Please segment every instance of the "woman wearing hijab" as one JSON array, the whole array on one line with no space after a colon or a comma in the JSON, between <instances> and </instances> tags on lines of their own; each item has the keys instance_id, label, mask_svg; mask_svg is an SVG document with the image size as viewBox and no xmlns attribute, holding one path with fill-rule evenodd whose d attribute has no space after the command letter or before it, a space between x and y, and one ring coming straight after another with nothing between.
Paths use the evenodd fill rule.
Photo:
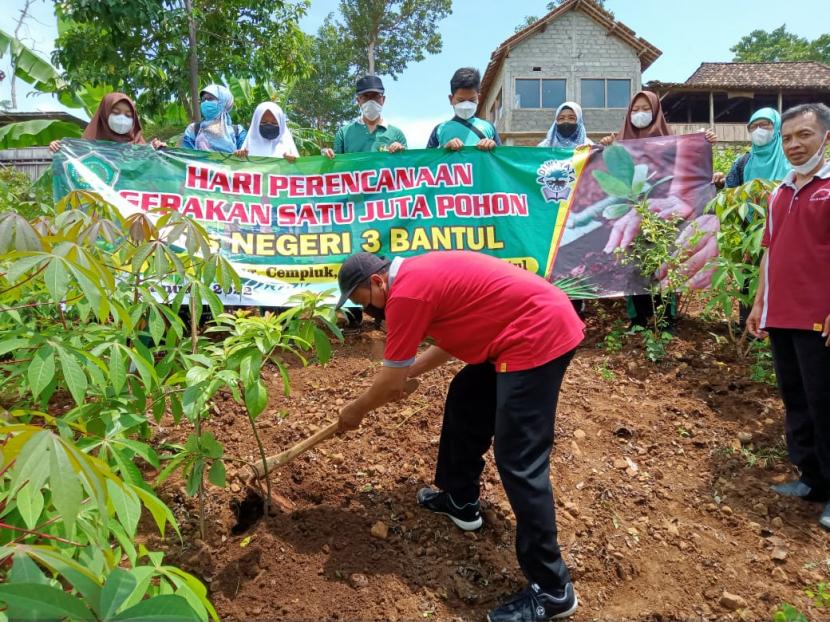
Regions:
<instances>
[{"instance_id":1,"label":"woman wearing hijab","mask_svg":"<svg viewBox=\"0 0 830 622\"><path fill-rule=\"evenodd\" d=\"M774 108L762 108L754 113L750 119L748 126L752 144L750 151L738 158L733 164L729 173L725 176L721 173L715 175L715 184L720 187L734 188L755 179L763 179L775 181L780 181L790 172L791 168L783 150L781 134L781 116Z\"/></svg>"},{"instance_id":2,"label":"woman wearing hijab","mask_svg":"<svg viewBox=\"0 0 830 622\"><path fill-rule=\"evenodd\" d=\"M202 118L202 122L190 124L186 129L183 140L183 146L190 149L219 152L231 154L241 148L247 136L247 131L240 125L233 124L230 114L234 104L233 96L227 88L221 85L211 84L200 92L200 110Z\"/></svg>"},{"instance_id":3,"label":"woman wearing hijab","mask_svg":"<svg viewBox=\"0 0 830 622\"><path fill-rule=\"evenodd\" d=\"M576 148L583 145L590 145L594 143L588 138L583 119L583 114L581 106L574 102L565 102L557 108L554 122L548 132L545 139L538 144L539 147L564 148Z\"/></svg>"},{"instance_id":4,"label":"woman wearing hijab","mask_svg":"<svg viewBox=\"0 0 830 622\"><path fill-rule=\"evenodd\" d=\"M256 156L283 158L291 162L295 161L299 154L290 131L287 126L286 116L280 106L272 102L263 102L255 109L250 127L242 147L234 153L239 157Z\"/></svg>"},{"instance_id":5,"label":"woman wearing hijab","mask_svg":"<svg viewBox=\"0 0 830 622\"><path fill-rule=\"evenodd\" d=\"M98 108L82 134L82 138L88 140L98 140L141 145L146 144L134 103L125 93L113 92L104 96ZM61 142L57 140L50 143L49 148L54 154L61 148ZM166 146L155 138L150 142L154 148Z\"/></svg>"},{"instance_id":6,"label":"woman wearing hijab","mask_svg":"<svg viewBox=\"0 0 830 622\"><path fill-rule=\"evenodd\" d=\"M706 155L695 144L682 141L678 144L675 156L675 166L670 187L665 197L649 199L650 209L659 213L661 217L689 219L694 213L694 197L690 196L695 187L689 181L694 179L698 161ZM623 140L671 136L671 132L662 110L660 99L654 92L642 91L635 95L631 102L619 136ZM691 254L697 268L694 273L688 265L689 287L703 287L711 271L703 270L708 254L717 253L717 247L713 229L716 225L716 217L706 215L698 218L698 227L706 235L701 239L699 251ZM640 231L641 217L632 209L628 214L615 221L605 249L605 253L613 253L628 246ZM627 298L628 314L632 325L647 326L654 313L651 295L635 295ZM602 145L610 145L619 137L616 132L600 140ZM675 319L675 300L671 300L667 319L671 324ZM711 145L717 142L717 135L710 130L705 130L705 138ZM657 274L658 278L664 279L666 274ZM660 304L659 296L655 303Z\"/></svg>"}]
</instances>

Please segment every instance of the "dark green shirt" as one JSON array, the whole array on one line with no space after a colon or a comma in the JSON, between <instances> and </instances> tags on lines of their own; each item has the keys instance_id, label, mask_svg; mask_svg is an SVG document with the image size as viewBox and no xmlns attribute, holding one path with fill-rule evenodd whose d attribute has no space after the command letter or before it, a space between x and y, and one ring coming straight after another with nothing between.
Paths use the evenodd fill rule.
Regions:
<instances>
[{"instance_id":1,"label":"dark green shirt","mask_svg":"<svg viewBox=\"0 0 830 622\"><path fill-rule=\"evenodd\" d=\"M386 151L392 143L399 142L406 148L407 144L406 138L400 129L382 122L377 125L374 132L370 132L362 119L341 127L336 131L333 151L338 154L360 152Z\"/></svg>"}]
</instances>

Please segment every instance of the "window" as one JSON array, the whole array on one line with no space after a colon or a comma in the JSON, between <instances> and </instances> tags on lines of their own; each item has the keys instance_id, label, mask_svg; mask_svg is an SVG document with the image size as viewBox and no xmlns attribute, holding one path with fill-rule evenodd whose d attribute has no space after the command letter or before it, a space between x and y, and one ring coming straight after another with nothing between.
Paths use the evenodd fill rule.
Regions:
<instances>
[{"instance_id":1,"label":"window","mask_svg":"<svg viewBox=\"0 0 830 622\"><path fill-rule=\"evenodd\" d=\"M546 79L542 81L542 108L558 108L566 99L566 95L565 91L566 83L565 79Z\"/></svg>"},{"instance_id":2,"label":"window","mask_svg":"<svg viewBox=\"0 0 830 622\"><path fill-rule=\"evenodd\" d=\"M491 121L495 124L497 120L501 117L502 113L502 89L499 89L498 93L491 107L490 112Z\"/></svg>"},{"instance_id":3,"label":"window","mask_svg":"<svg viewBox=\"0 0 830 622\"><path fill-rule=\"evenodd\" d=\"M582 83L581 104L583 108L605 108L605 81L594 79L583 79Z\"/></svg>"},{"instance_id":4,"label":"window","mask_svg":"<svg viewBox=\"0 0 830 622\"><path fill-rule=\"evenodd\" d=\"M631 81L627 79L582 79L581 103L584 108L627 108L629 104L631 95Z\"/></svg>"},{"instance_id":5,"label":"window","mask_svg":"<svg viewBox=\"0 0 830 622\"><path fill-rule=\"evenodd\" d=\"M627 108L631 98L631 82L627 79L609 79L607 82L607 108Z\"/></svg>"},{"instance_id":6,"label":"window","mask_svg":"<svg viewBox=\"0 0 830 622\"><path fill-rule=\"evenodd\" d=\"M516 79L516 99L518 108L540 108L540 80L536 79Z\"/></svg>"},{"instance_id":7,"label":"window","mask_svg":"<svg viewBox=\"0 0 830 622\"><path fill-rule=\"evenodd\" d=\"M525 109L556 108L566 100L566 80L562 79L516 79L516 107Z\"/></svg>"}]
</instances>

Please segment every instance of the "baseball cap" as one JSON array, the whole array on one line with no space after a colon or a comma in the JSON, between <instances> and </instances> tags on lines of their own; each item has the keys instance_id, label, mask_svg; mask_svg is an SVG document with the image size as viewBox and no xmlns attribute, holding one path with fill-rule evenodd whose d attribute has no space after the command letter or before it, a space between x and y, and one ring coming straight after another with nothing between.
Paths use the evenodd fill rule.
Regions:
<instances>
[{"instance_id":1,"label":"baseball cap","mask_svg":"<svg viewBox=\"0 0 830 622\"><path fill-rule=\"evenodd\" d=\"M385 92L383 84L380 78L374 75L367 75L358 79L356 85L356 94L358 95L369 92L378 92L382 94Z\"/></svg>"},{"instance_id":2,"label":"baseball cap","mask_svg":"<svg viewBox=\"0 0 830 622\"><path fill-rule=\"evenodd\" d=\"M361 252L352 255L343 263L338 274L338 283L341 296L335 308L342 307L357 287L372 275L379 272L390 265L391 261L384 257L365 252Z\"/></svg>"}]
</instances>

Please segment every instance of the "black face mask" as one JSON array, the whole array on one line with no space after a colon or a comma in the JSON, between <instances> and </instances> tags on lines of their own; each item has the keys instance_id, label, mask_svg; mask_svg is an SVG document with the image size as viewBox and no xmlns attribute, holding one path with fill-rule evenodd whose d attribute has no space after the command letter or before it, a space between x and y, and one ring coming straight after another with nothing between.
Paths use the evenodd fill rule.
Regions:
<instances>
[{"instance_id":1,"label":"black face mask","mask_svg":"<svg viewBox=\"0 0 830 622\"><path fill-rule=\"evenodd\" d=\"M376 306L372 303L372 291L370 286L370 295L369 304L364 307L364 312L371 317L377 321L381 321L385 320L385 308L381 308Z\"/></svg>"},{"instance_id":2,"label":"black face mask","mask_svg":"<svg viewBox=\"0 0 830 622\"><path fill-rule=\"evenodd\" d=\"M280 128L278 124L270 123L261 123L259 126L259 131L262 137L268 140L273 140L279 137L280 132Z\"/></svg>"},{"instance_id":3,"label":"black face mask","mask_svg":"<svg viewBox=\"0 0 830 622\"><path fill-rule=\"evenodd\" d=\"M567 138L572 136L576 133L578 125L575 123L569 123L557 123L557 130L560 135Z\"/></svg>"}]
</instances>

